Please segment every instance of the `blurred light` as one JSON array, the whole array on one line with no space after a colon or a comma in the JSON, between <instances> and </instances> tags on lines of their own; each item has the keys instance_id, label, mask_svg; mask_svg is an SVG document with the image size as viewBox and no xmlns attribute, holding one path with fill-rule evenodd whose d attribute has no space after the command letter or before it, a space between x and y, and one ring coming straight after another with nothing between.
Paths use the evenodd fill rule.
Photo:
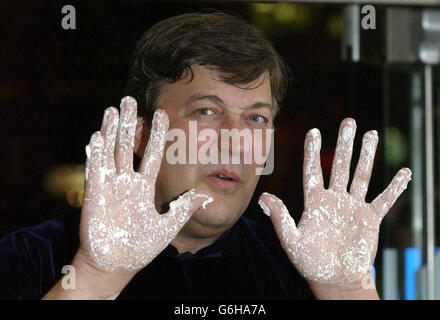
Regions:
<instances>
[{"instance_id":1,"label":"blurred light","mask_svg":"<svg viewBox=\"0 0 440 320\"><path fill-rule=\"evenodd\" d=\"M278 4L275 8L273 15L274 14L275 19L282 23L289 23L296 20L301 19L298 10L295 5L291 5L284 3L281 4Z\"/></svg>"},{"instance_id":2,"label":"blurred light","mask_svg":"<svg viewBox=\"0 0 440 320\"><path fill-rule=\"evenodd\" d=\"M262 3L253 3L255 4L251 4L251 5L256 12L261 14L265 14L270 13L274 10L276 4Z\"/></svg>"},{"instance_id":3,"label":"blurred light","mask_svg":"<svg viewBox=\"0 0 440 320\"><path fill-rule=\"evenodd\" d=\"M43 187L46 193L55 197L65 199L68 204L73 207L79 207L82 205L82 201L84 185L84 175L85 165L58 165L50 168L43 179Z\"/></svg>"},{"instance_id":4,"label":"blurred light","mask_svg":"<svg viewBox=\"0 0 440 320\"><path fill-rule=\"evenodd\" d=\"M301 26L306 25L310 18L310 11L306 6L302 5L282 3L277 4L273 13L276 20L281 23L285 24L294 23Z\"/></svg>"},{"instance_id":5,"label":"blurred light","mask_svg":"<svg viewBox=\"0 0 440 320\"><path fill-rule=\"evenodd\" d=\"M69 205L73 207L81 207L82 203L82 198L80 201L79 197L80 199L79 195L82 194L82 190L74 189L72 189L68 191L66 195L66 200Z\"/></svg>"},{"instance_id":6,"label":"blurred light","mask_svg":"<svg viewBox=\"0 0 440 320\"><path fill-rule=\"evenodd\" d=\"M77 194L77 200L79 204L79 206L82 206L83 202L84 194L84 189L81 189Z\"/></svg>"},{"instance_id":7,"label":"blurred light","mask_svg":"<svg viewBox=\"0 0 440 320\"><path fill-rule=\"evenodd\" d=\"M406 157L406 144L405 137L399 129L395 127L385 127L385 158L388 165L395 166L399 166L405 161Z\"/></svg>"},{"instance_id":8,"label":"blurred light","mask_svg":"<svg viewBox=\"0 0 440 320\"><path fill-rule=\"evenodd\" d=\"M252 16L253 24L266 33L274 33L287 26L292 27L296 29L300 29L310 25L311 19L311 11L309 7L303 4L281 3L272 3L268 4L262 3L249 4L250 15Z\"/></svg>"},{"instance_id":9,"label":"blurred light","mask_svg":"<svg viewBox=\"0 0 440 320\"><path fill-rule=\"evenodd\" d=\"M342 30L342 18L341 14L333 14L328 17L326 28L331 37L338 38L342 37L341 36Z\"/></svg>"}]
</instances>

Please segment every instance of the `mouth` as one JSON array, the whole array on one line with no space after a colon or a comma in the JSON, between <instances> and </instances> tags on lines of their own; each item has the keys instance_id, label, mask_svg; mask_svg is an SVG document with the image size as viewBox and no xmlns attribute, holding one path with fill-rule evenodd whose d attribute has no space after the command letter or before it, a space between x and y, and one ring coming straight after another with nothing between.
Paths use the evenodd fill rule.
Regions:
<instances>
[{"instance_id":1,"label":"mouth","mask_svg":"<svg viewBox=\"0 0 440 320\"><path fill-rule=\"evenodd\" d=\"M238 175L233 172L225 170L218 170L208 175L208 179L212 182L213 186L217 189L224 190L228 190L230 191L236 189L241 181L240 180L238 176Z\"/></svg>"}]
</instances>

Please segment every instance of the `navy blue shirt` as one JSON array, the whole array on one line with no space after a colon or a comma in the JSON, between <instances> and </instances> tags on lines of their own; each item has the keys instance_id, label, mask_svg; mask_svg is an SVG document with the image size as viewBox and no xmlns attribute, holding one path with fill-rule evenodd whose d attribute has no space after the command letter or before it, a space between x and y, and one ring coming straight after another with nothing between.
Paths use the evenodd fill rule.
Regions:
<instances>
[{"instance_id":1,"label":"navy blue shirt","mask_svg":"<svg viewBox=\"0 0 440 320\"><path fill-rule=\"evenodd\" d=\"M136 274L117 299L275 299L315 299L304 279L298 273L286 256L273 229L246 217L241 217L237 222L212 244L200 250L196 254L186 253L179 254L175 247L169 245L147 266ZM78 247L79 214L67 214L34 227L24 228L9 234L0 240L0 299L41 299L55 284L61 278L63 266L71 263Z\"/></svg>"}]
</instances>

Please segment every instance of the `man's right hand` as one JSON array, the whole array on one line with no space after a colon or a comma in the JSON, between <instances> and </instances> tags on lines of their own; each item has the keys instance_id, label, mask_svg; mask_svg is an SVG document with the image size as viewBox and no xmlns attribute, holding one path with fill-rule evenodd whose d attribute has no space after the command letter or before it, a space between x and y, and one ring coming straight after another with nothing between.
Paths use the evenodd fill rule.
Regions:
<instances>
[{"instance_id":1,"label":"man's right hand","mask_svg":"<svg viewBox=\"0 0 440 320\"><path fill-rule=\"evenodd\" d=\"M120 119L116 108L110 107L105 112L101 130L94 133L86 150L87 156L84 200L81 214L80 231L80 246L72 264L80 272L76 274L77 286L77 295L49 295L55 287L48 293L47 298L64 298L73 297L80 298L82 292L84 298L103 298L118 294L138 271L145 267L172 241L183 226L200 207L213 200L208 195L197 192L193 189L185 193L171 203L169 212L160 215L155 208L155 185L164 152L168 127L168 116L164 110L156 110L152 123L151 134L138 173L133 170L133 153L136 124L136 101L130 97L122 98ZM98 285L91 285L94 281Z\"/></svg>"}]
</instances>

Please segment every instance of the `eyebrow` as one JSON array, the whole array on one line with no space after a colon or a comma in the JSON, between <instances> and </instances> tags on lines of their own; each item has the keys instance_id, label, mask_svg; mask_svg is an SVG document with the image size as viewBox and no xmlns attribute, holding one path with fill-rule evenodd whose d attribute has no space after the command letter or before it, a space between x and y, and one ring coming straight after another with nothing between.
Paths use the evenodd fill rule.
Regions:
<instances>
[{"instance_id":1,"label":"eyebrow","mask_svg":"<svg viewBox=\"0 0 440 320\"><path fill-rule=\"evenodd\" d=\"M188 105L196 101L204 100L208 100L216 104L221 106L225 106L226 105L224 101L219 97L215 95L205 94L196 93L191 96L187 101L185 105ZM253 104L244 108L246 110L250 110L260 108L267 108L273 111L273 107L272 104L268 103L261 102L257 102Z\"/></svg>"}]
</instances>

